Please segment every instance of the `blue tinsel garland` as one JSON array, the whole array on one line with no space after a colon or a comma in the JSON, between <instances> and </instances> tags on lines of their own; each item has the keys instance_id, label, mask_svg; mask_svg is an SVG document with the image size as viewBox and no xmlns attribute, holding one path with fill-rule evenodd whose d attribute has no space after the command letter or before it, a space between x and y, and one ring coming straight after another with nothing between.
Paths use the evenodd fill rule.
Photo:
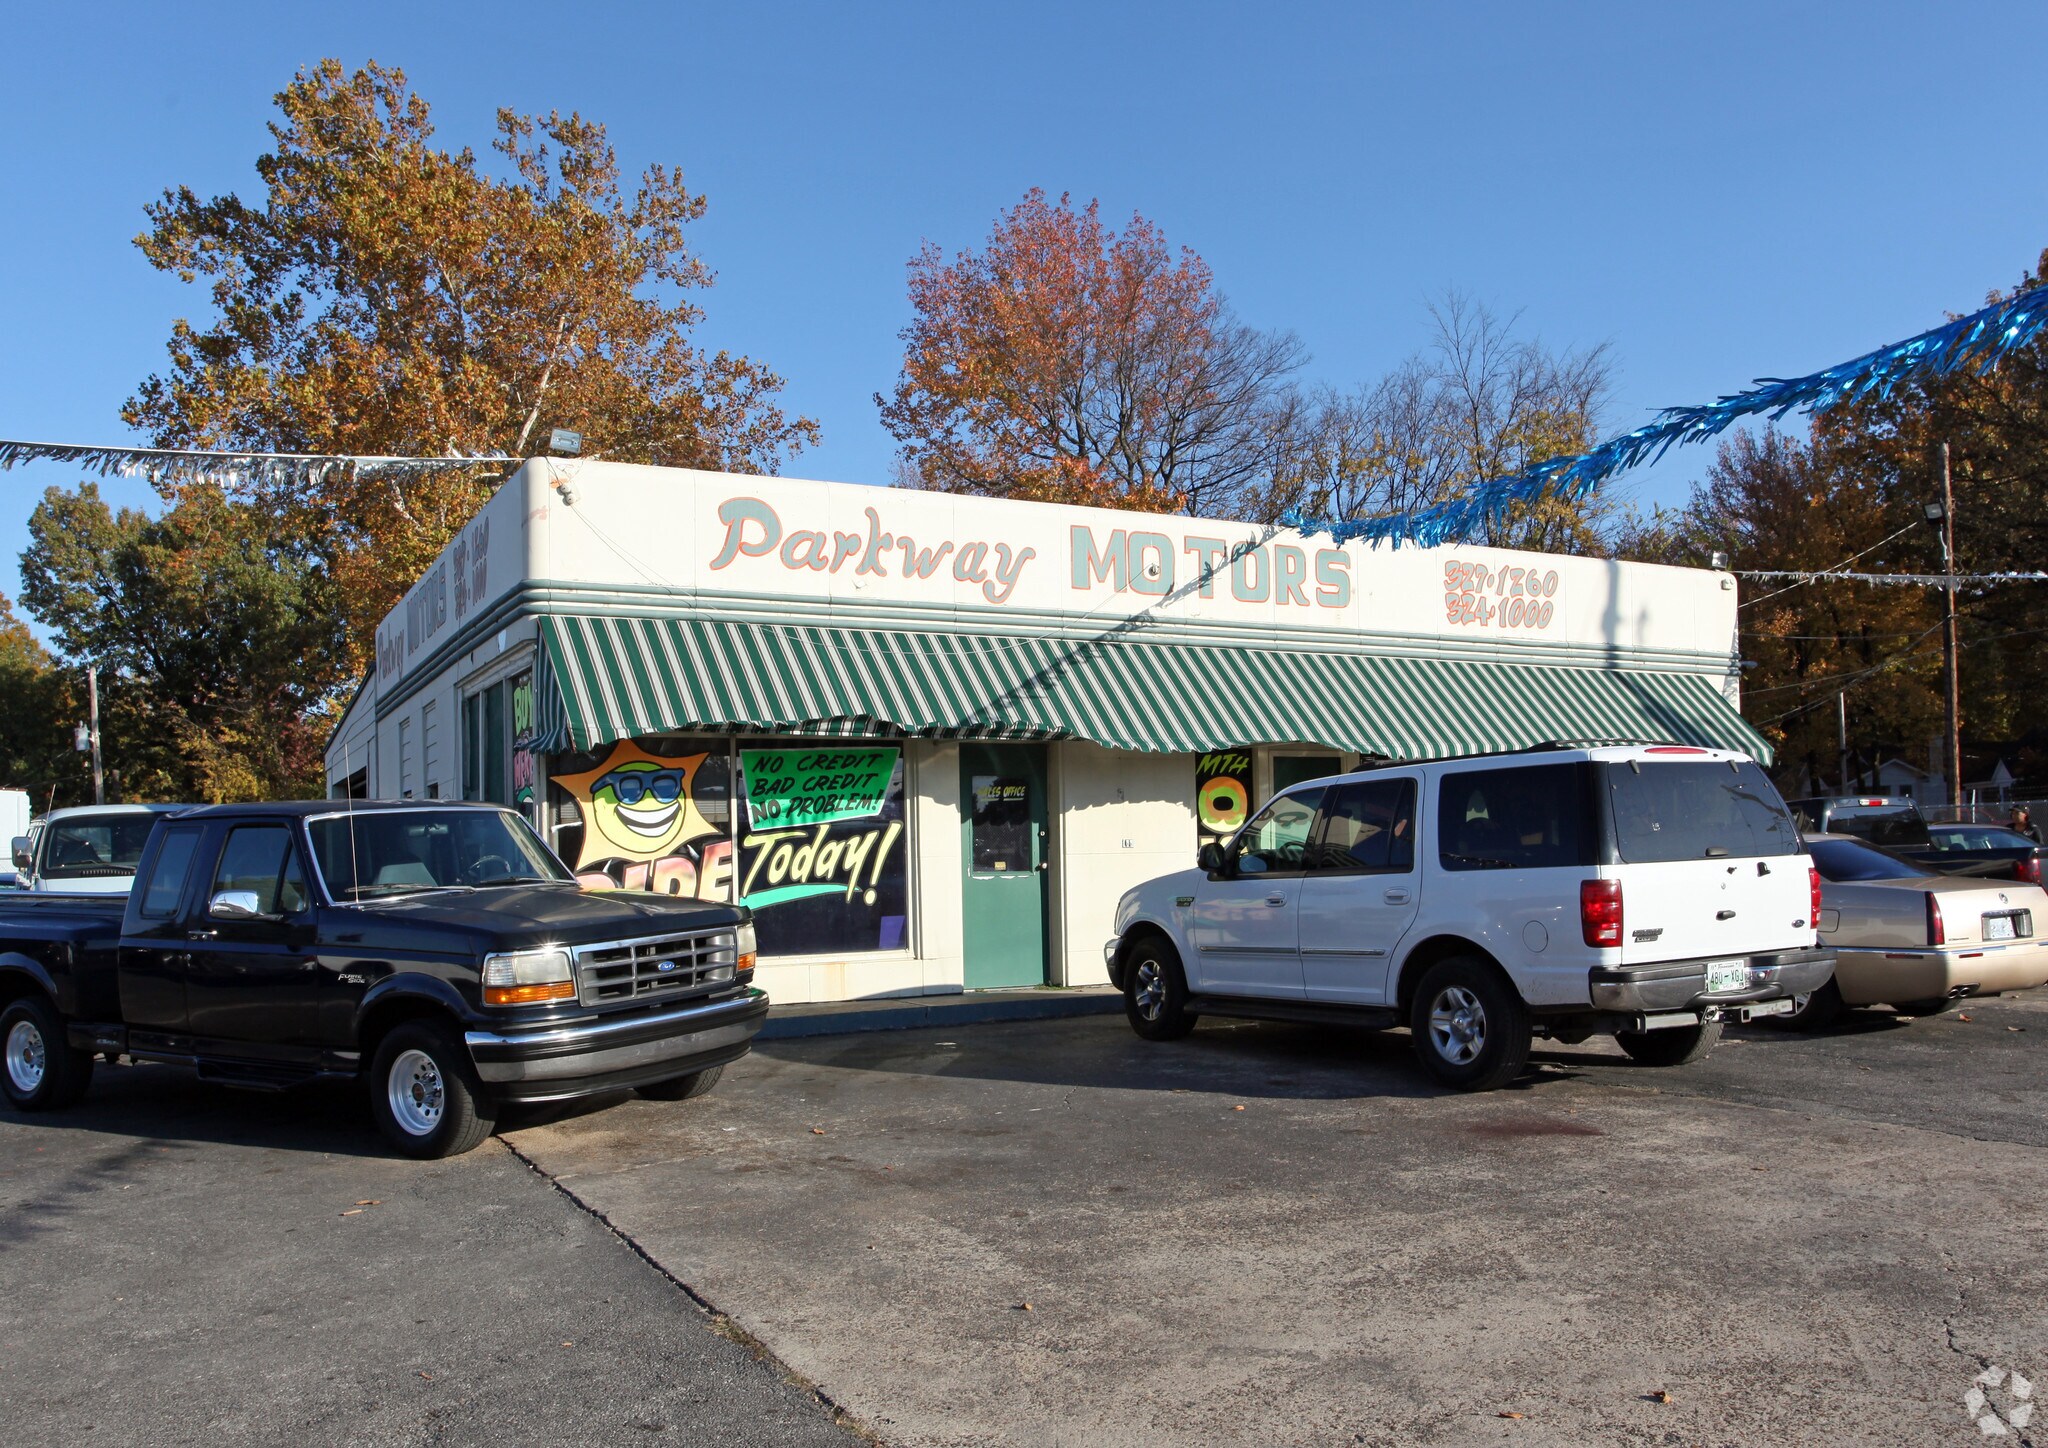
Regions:
<instances>
[{"instance_id":1,"label":"blue tinsel garland","mask_svg":"<svg viewBox=\"0 0 2048 1448\"><path fill-rule=\"evenodd\" d=\"M1813 416L1847 401L1871 395L1885 396L1901 381L1917 375L1939 375L1970 366L1987 373L2007 354L2033 340L2048 321L2048 286L2031 290L1906 340L1798 379L1764 378L1751 390L1722 397L1716 403L1663 409L1655 421L1580 455L1551 458L1517 475L1480 483L1452 501L1413 512L1363 519L1322 520L1296 508L1282 521L1307 534L1328 533L1340 543L1354 539L1430 546L1467 540L1485 521L1499 518L1514 506L1547 496L1574 502L1583 499L1614 474L1658 458L1672 446L1711 438L1745 416L1767 414L1775 421L1794 409Z\"/></svg>"}]
</instances>

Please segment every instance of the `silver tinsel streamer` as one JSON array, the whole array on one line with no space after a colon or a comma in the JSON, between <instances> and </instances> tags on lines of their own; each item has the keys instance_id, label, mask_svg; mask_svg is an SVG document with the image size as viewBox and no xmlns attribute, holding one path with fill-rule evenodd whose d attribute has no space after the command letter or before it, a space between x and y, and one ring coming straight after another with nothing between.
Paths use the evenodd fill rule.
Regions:
<instances>
[{"instance_id":1,"label":"silver tinsel streamer","mask_svg":"<svg viewBox=\"0 0 2048 1448\"><path fill-rule=\"evenodd\" d=\"M1487 521L1502 518L1512 507L1548 497L1580 501L1614 474L1660 457L1673 446L1710 439L1743 417L1767 415L1775 421L1794 411L1814 416L1850 400L1888 396L1898 384L1913 377L1942 375L1965 368L1987 373L2004 357L2033 340L2048 323L2048 287L2041 286L1918 335L1808 376L1792 379L1763 378L1749 391L1724 396L1712 404L1662 409L1656 420L1583 454L1549 459L1515 476L1480 483L1459 498L1414 512L1364 519L1322 520L1297 508L1282 521L1305 533L1328 533L1341 543L1352 539L1426 546L1465 541Z\"/></svg>"},{"instance_id":2,"label":"silver tinsel streamer","mask_svg":"<svg viewBox=\"0 0 2048 1448\"><path fill-rule=\"evenodd\" d=\"M431 458L367 455L266 453L262 452L166 449L66 444L0 439L0 471L37 461L70 463L103 476L134 476L158 482L170 477L269 487L282 485L317 486L344 475L358 479L393 477L403 479L451 469L518 462L502 454Z\"/></svg>"}]
</instances>

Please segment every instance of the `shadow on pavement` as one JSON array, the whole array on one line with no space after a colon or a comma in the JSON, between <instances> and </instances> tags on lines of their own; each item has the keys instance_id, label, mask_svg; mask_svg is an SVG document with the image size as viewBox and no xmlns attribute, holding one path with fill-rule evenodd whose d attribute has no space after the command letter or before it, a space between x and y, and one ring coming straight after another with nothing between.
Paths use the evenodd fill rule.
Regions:
<instances>
[{"instance_id":1,"label":"shadow on pavement","mask_svg":"<svg viewBox=\"0 0 2048 1448\"><path fill-rule=\"evenodd\" d=\"M56 1112L26 1113L0 1107L0 1121L13 1128L79 1130L152 1143L199 1142L354 1156L390 1156L376 1132L360 1089L345 1083L315 1083L280 1092L242 1091L199 1081L191 1069L154 1063L112 1066L96 1065L90 1090L77 1106Z\"/></svg>"},{"instance_id":2,"label":"shadow on pavement","mask_svg":"<svg viewBox=\"0 0 2048 1448\"><path fill-rule=\"evenodd\" d=\"M771 1059L850 1070L953 1079L1144 1091L1202 1092L1254 1099L1346 1100L1361 1099L1426 1099L1459 1095L1429 1079L1415 1060L1407 1032L1207 1019L1187 1038L1169 1043L1139 1040L1120 1018L1099 1016L1056 1021L977 1024L830 1037L778 1038L756 1043L755 1054ZM1584 1059L1544 1053L1532 1057L1532 1068L1505 1090L1517 1093L1575 1077Z\"/></svg>"}]
</instances>

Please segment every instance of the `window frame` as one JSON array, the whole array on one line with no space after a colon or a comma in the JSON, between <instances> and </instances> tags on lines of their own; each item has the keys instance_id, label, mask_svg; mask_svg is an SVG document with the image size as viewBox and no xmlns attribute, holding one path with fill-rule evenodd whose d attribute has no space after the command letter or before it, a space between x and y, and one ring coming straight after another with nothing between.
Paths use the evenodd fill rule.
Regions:
<instances>
[{"instance_id":1,"label":"window frame","mask_svg":"<svg viewBox=\"0 0 2048 1448\"><path fill-rule=\"evenodd\" d=\"M1320 852L1326 847L1325 834L1330 817L1330 804L1343 790L1363 790L1391 786L1399 791L1393 818L1398 823L1405 811L1410 831L1408 863L1404 866L1392 863L1391 839L1389 843L1390 862L1382 866L1353 865L1331 866L1311 863L1305 873L1321 877L1339 878L1348 876L1413 875L1420 869L1419 813L1420 780L1411 774L1338 781L1325 786L1325 798L1319 803L1311 833L1308 859L1312 862L1323 857Z\"/></svg>"},{"instance_id":2,"label":"window frame","mask_svg":"<svg viewBox=\"0 0 2048 1448\"><path fill-rule=\"evenodd\" d=\"M1226 844L1222 878L1270 880L1299 878L1311 872L1307 869L1308 849L1319 825L1323 798L1332 786L1325 780L1317 780L1298 785L1269 799ZM1312 794L1314 800L1306 806L1311 814L1308 829L1303 838L1303 864L1299 869L1245 871L1240 867L1250 840L1266 816L1284 803L1299 803Z\"/></svg>"},{"instance_id":3,"label":"window frame","mask_svg":"<svg viewBox=\"0 0 2048 1448\"><path fill-rule=\"evenodd\" d=\"M153 921L175 921L182 916L192 883L193 868L203 851L206 825L195 822L189 824L167 825L159 832L154 843L146 850L146 858L139 867L134 887L140 892L135 902L138 918ZM158 871L160 860L172 837L191 836L195 842L188 857L175 895L167 910L153 911L149 908L149 887Z\"/></svg>"},{"instance_id":4,"label":"window frame","mask_svg":"<svg viewBox=\"0 0 2048 1448\"><path fill-rule=\"evenodd\" d=\"M288 921L302 916L313 909L315 897L312 879L300 854L296 831L288 820L245 820L229 823L221 835L219 849L214 852L211 879L204 893L209 917L213 898L222 892L221 869L236 834L245 831L276 831L284 836L285 848L275 877L271 901L274 908L279 902L286 874L295 864L303 903L299 909L289 911L278 909L257 916L259 920L275 922Z\"/></svg>"}]
</instances>

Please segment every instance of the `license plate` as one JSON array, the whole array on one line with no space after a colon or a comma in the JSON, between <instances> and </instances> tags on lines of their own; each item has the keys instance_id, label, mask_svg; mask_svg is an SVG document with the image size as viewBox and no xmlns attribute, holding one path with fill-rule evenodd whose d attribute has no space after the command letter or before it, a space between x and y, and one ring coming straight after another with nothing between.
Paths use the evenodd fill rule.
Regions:
<instances>
[{"instance_id":1,"label":"license plate","mask_svg":"<svg viewBox=\"0 0 2048 1448\"><path fill-rule=\"evenodd\" d=\"M1706 967L1705 991L1709 994L1745 989L1749 984L1747 960L1730 960L1709 962Z\"/></svg>"},{"instance_id":2,"label":"license plate","mask_svg":"<svg viewBox=\"0 0 2048 1448\"><path fill-rule=\"evenodd\" d=\"M1983 929L1982 938L1986 941L2013 940L2016 935L2015 920L2009 915L1986 915L1982 917Z\"/></svg>"}]
</instances>

